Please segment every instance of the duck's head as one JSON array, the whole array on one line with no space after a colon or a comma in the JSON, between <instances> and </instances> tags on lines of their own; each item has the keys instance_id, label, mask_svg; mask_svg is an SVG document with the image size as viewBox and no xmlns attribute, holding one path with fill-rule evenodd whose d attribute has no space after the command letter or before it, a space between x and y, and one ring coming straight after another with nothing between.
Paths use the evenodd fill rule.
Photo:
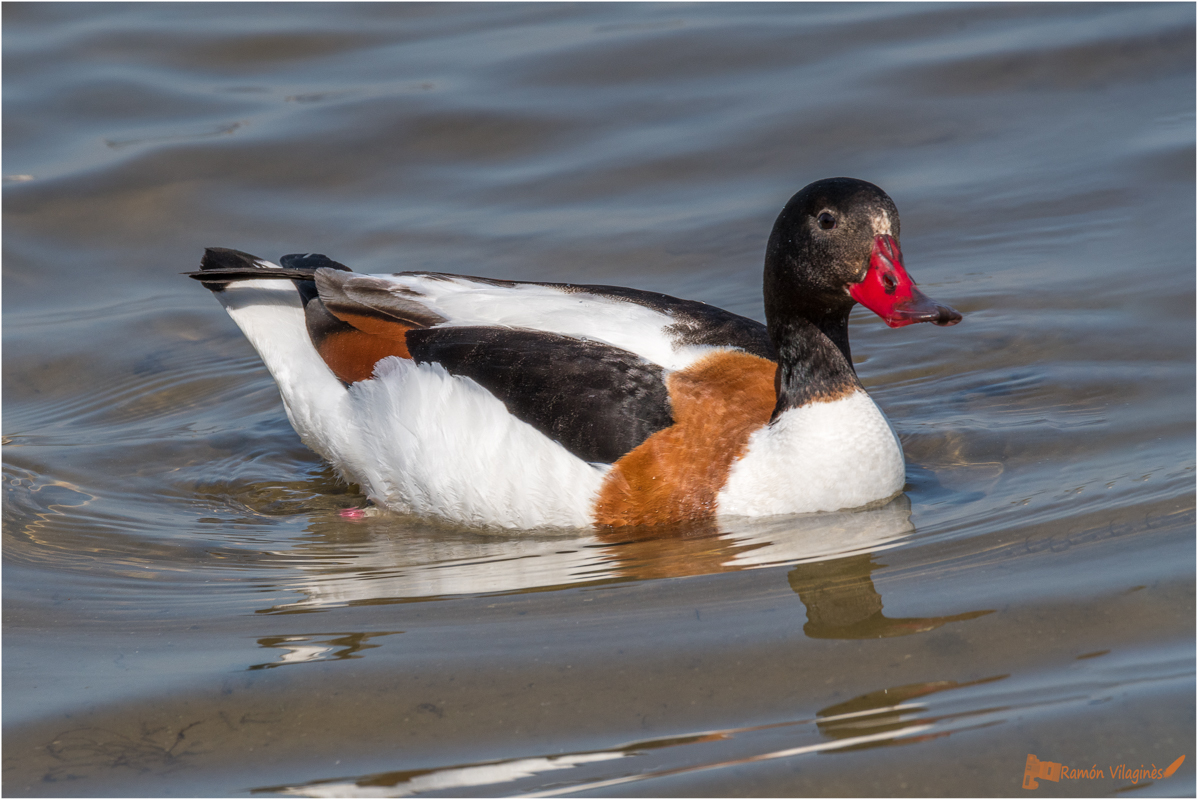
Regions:
<instances>
[{"instance_id":1,"label":"duck's head","mask_svg":"<svg viewBox=\"0 0 1198 800\"><path fill-rule=\"evenodd\" d=\"M900 222L897 208L889 196L874 184L851 178L831 178L811 183L792 197L778 217L768 243L765 266L766 315L771 324L797 315L818 324L846 319L853 304L859 302L877 314L892 328L925 321L944 326L958 323L962 314L925 296L905 271L899 241Z\"/></svg>"}]
</instances>

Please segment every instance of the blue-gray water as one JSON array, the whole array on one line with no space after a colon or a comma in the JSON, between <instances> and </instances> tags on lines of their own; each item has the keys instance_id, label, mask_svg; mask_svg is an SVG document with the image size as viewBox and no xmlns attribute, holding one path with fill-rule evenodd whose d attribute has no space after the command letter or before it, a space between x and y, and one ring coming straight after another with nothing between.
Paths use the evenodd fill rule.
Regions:
<instances>
[{"instance_id":1,"label":"blue-gray water","mask_svg":"<svg viewBox=\"0 0 1198 800\"><path fill-rule=\"evenodd\" d=\"M3 12L3 790L5 795L1026 795L1193 794L1195 790L1195 13L1193 4L935 5L628 5L8 4ZM660 539L607 534L495 535L385 515L354 522L337 511L364 503L295 437L265 368L209 293L177 273L195 268L204 246L229 246L267 257L321 251L361 272L428 269L512 278L622 284L708 301L760 320L762 251L776 212L801 185L838 174L877 182L897 201L908 270L928 293L966 313L960 326L889 329L863 309L852 317L853 350L861 378L897 429L909 459L906 496L875 511L686 529ZM1028 754L1067 768L1061 779L1021 789ZM1112 777L1119 765L1157 777Z\"/></svg>"}]
</instances>

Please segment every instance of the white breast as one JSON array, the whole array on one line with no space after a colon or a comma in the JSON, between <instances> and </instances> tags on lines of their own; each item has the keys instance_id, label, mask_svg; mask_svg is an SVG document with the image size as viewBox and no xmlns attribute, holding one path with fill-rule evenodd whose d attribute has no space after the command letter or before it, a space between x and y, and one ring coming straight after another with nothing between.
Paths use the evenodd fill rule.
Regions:
<instances>
[{"instance_id":1,"label":"white breast","mask_svg":"<svg viewBox=\"0 0 1198 800\"><path fill-rule=\"evenodd\" d=\"M752 434L745 455L733 464L728 480L717 499L720 515L757 516L839 510L853 508L891 497L904 488L905 466L900 443L882 412L864 391L859 391L833 402L814 403L786 412L772 423Z\"/></svg>"}]
</instances>

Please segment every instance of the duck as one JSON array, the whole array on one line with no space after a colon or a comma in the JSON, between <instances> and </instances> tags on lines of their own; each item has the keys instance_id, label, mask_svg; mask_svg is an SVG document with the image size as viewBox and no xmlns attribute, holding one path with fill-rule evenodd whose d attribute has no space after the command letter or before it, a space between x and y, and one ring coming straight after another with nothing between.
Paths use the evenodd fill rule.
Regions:
<instances>
[{"instance_id":1,"label":"duck","mask_svg":"<svg viewBox=\"0 0 1198 800\"><path fill-rule=\"evenodd\" d=\"M698 301L618 286L508 280L426 271L362 275L320 253L286 254L276 264L232 248L206 248L198 271L184 273L212 291L261 358L278 387L287 417L302 441L382 509L474 527L534 530L544 528L616 528L847 510L887 501L905 488L905 460L897 434L855 374L847 320L858 302L894 328L924 322L947 327L962 321L961 313L924 295L906 271L900 246L898 210L890 197L872 182L842 177L813 181L790 198L776 219L765 249L763 287L765 324Z\"/></svg>"}]
</instances>

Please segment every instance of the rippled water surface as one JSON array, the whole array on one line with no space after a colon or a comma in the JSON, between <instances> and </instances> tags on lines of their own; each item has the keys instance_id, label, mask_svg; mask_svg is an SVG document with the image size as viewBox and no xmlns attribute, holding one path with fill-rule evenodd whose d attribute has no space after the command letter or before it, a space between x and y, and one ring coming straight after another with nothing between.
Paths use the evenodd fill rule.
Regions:
<instances>
[{"instance_id":1,"label":"rippled water surface","mask_svg":"<svg viewBox=\"0 0 1198 800\"><path fill-rule=\"evenodd\" d=\"M3 547L3 790L5 795L1024 795L1193 794L1195 790L1195 17L1193 5L562 5L4 4ZM899 433L908 457L906 494L880 509L656 531L489 533L390 515L342 519L366 501L297 440L266 369L209 293L182 276L212 244L259 254L321 251L361 272L427 269L522 279L622 284L700 299L761 320L762 250L777 210L805 183L837 174L879 183L899 205L907 266L928 293L966 313L960 326L890 329L861 309L851 323L858 372ZM1029 754L1063 770L1021 789Z\"/></svg>"}]
</instances>

